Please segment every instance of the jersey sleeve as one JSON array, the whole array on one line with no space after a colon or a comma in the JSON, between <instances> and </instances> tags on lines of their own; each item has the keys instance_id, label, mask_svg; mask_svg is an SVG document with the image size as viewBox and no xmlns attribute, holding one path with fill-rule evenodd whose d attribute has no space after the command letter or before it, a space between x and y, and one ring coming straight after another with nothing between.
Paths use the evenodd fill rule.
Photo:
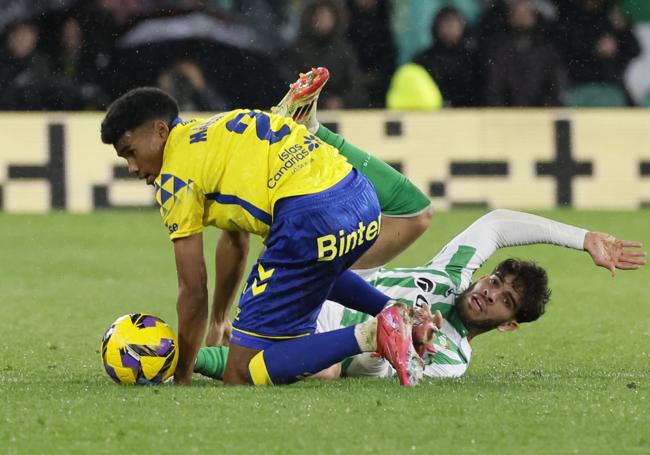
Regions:
<instances>
[{"instance_id":1,"label":"jersey sleeve","mask_svg":"<svg viewBox=\"0 0 650 455\"><path fill-rule=\"evenodd\" d=\"M461 290L469 286L472 274L499 248L532 244L544 243L582 250L585 236L588 231L584 229L547 219L542 217L521 212L499 209L491 212L481 217L444 247L442 251L426 265L446 271L456 286Z\"/></svg>"},{"instance_id":2,"label":"jersey sleeve","mask_svg":"<svg viewBox=\"0 0 650 455\"><path fill-rule=\"evenodd\" d=\"M156 198L159 205L162 218L167 229L171 240L190 236L203 231L203 219L205 196L191 179L183 179L170 174L163 174L160 186L157 190Z\"/></svg>"}]
</instances>

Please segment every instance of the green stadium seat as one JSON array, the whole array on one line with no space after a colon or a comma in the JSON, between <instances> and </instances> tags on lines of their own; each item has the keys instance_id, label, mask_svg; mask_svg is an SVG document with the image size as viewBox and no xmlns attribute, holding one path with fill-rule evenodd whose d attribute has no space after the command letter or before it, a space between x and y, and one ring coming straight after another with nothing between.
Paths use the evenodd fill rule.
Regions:
<instances>
[{"instance_id":1,"label":"green stadium seat","mask_svg":"<svg viewBox=\"0 0 650 455\"><path fill-rule=\"evenodd\" d=\"M580 107L623 107L628 105L627 97L622 89L614 85L594 83L589 83L576 86L570 89L567 94L567 102L569 106Z\"/></svg>"}]
</instances>

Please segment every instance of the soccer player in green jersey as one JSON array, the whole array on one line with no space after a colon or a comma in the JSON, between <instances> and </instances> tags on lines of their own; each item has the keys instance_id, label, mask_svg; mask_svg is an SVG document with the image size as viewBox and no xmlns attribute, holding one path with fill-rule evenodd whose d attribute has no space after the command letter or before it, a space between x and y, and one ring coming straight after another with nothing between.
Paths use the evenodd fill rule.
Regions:
<instances>
[{"instance_id":1,"label":"soccer player in green jersey","mask_svg":"<svg viewBox=\"0 0 650 455\"><path fill-rule=\"evenodd\" d=\"M490 277L485 277L470 286L471 275L497 248L528 243L554 243L588 251L597 264L612 269L616 267L626 269L636 268L645 263L642 252L630 250L636 243L619 241L605 234L592 233L531 215L507 211L495 211L479 220L453 241L435 258L424 266L413 269L375 269L370 272L361 272L368 281L388 295L415 307L434 310L440 329L434 336L433 343L417 346L426 359L425 375L451 377L463 375L471 357L469 340L481 333L497 328L502 331L517 329L519 323L535 321L542 314L549 295L546 273L532 262L510 260L502 262ZM382 211L382 233L378 241L355 265L360 269L373 268L386 263L413 242L428 226L431 211L429 200L403 176L381 161L360 150L318 123L316 113L318 96L329 75L325 69L318 68L300 77L274 111L303 124L322 140L338 148L353 166L365 174L375 186ZM368 320L367 315L328 301L318 316L318 330L324 332ZM388 376L394 372L388 364L369 355L360 355L343 362L343 374ZM196 370L219 378L220 358L224 358L227 348L202 349ZM337 376L340 372L341 364L327 370L326 375ZM497 305L485 304L484 294L495 294L492 299ZM208 336L208 345L220 344L221 338ZM213 311L213 327L224 324L216 319ZM414 344L423 342L414 338ZM222 313L221 322L227 316Z\"/></svg>"},{"instance_id":2,"label":"soccer player in green jersey","mask_svg":"<svg viewBox=\"0 0 650 455\"><path fill-rule=\"evenodd\" d=\"M526 213L496 209L480 218L446 245L433 259L421 266L412 268L376 269L363 272L364 278L379 290L396 300L418 308L427 308L435 312L439 311L444 318L433 338L434 349L424 353L425 368L424 375L428 377L460 377L466 372L472 355L470 343L473 338L490 330L509 331L517 329L520 323L536 321L543 313L550 294L546 272L533 262L508 259L498 264L492 273L472 282L472 274L498 249L511 246L543 243L556 245L587 252L596 264L615 273L615 269L634 270L646 264L645 252L638 250L639 243L619 240L609 234L590 231ZM332 378L340 375L388 377L393 376L393 370L385 361L362 353L320 373L320 377ZM327 301L318 316L318 332L325 332L369 320L369 316L343 307L337 303ZM217 379L222 375L227 347L207 347L200 350L195 371Z\"/></svg>"},{"instance_id":3,"label":"soccer player in green jersey","mask_svg":"<svg viewBox=\"0 0 650 455\"><path fill-rule=\"evenodd\" d=\"M494 328L502 331L515 330L521 322L532 322L542 315L549 295L545 270L531 262L511 260L503 261L491 275L470 284L472 274L497 248L532 243L552 243L588 251L596 264L609 268L634 269L645 263L643 252L629 249L639 246L633 242L622 242L606 234L590 232L527 214L500 210L486 215L457 237L426 265L412 269L376 269L362 273L369 282L389 296L415 307L434 311L440 330L434 335L432 343L423 344L421 339L413 339L426 361L425 376L454 377L462 375L466 370L471 356L470 339ZM329 75L325 68L318 68L300 77L274 111L303 124L321 140L338 148L353 166L365 174L375 186L382 212L382 233L378 241L356 264L356 268L367 269L384 264L401 252L426 230L431 214L429 199L403 176L381 161L360 150L318 123L315 115L318 96ZM392 368L381 359L362 354L322 372L324 376L338 376L342 372L348 375L388 376L393 374ZM318 331L325 332L368 320L370 316L327 301L318 316ZM220 378L228 348L201 349L195 370L216 378ZM224 341L223 335L228 333L227 313L213 311L207 345L218 345ZM229 278L227 288L216 286L221 295L215 295L215 303L229 295L232 301L239 278L233 273ZM237 252L243 262L247 252L247 238L241 238L241 245L226 244L222 251Z\"/></svg>"}]
</instances>

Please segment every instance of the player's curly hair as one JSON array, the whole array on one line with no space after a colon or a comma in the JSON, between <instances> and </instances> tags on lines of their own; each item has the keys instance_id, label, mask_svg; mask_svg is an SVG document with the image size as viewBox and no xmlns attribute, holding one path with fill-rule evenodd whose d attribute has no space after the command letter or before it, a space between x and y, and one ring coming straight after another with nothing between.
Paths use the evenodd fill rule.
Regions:
<instances>
[{"instance_id":1,"label":"player's curly hair","mask_svg":"<svg viewBox=\"0 0 650 455\"><path fill-rule=\"evenodd\" d=\"M515 316L517 322L531 322L537 320L545 311L545 306L550 301L551 291L548 287L548 277L546 271L535 263L530 261L524 261L512 258L503 261L497 265L492 273L503 278L509 275L513 275L513 286L522 296L522 303Z\"/></svg>"},{"instance_id":2,"label":"player's curly hair","mask_svg":"<svg viewBox=\"0 0 650 455\"><path fill-rule=\"evenodd\" d=\"M169 124L179 115L179 108L175 99L165 92L157 88L151 87L142 87L131 90L114 101L109 107L106 115L101 125L101 141L106 144L116 144L124 133L137 128L145 122L160 118Z\"/></svg>"}]
</instances>

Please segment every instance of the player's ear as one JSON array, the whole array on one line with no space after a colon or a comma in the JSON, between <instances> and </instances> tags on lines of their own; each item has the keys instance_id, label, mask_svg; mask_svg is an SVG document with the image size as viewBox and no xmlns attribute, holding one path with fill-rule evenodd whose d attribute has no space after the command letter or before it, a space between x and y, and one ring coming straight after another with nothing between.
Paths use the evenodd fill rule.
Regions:
<instances>
[{"instance_id":1,"label":"player's ear","mask_svg":"<svg viewBox=\"0 0 650 455\"><path fill-rule=\"evenodd\" d=\"M159 136L163 141L166 140L169 134L169 127L166 122L161 119L156 119L154 122L154 130L155 134Z\"/></svg>"},{"instance_id":2,"label":"player's ear","mask_svg":"<svg viewBox=\"0 0 650 455\"><path fill-rule=\"evenodd\" d=\"M497 325L497 330L501 332L509 332L517 330L519 326L518 322L516 320L512 320L503 323L498 326Z\"/></svg>"}]
</instances>

